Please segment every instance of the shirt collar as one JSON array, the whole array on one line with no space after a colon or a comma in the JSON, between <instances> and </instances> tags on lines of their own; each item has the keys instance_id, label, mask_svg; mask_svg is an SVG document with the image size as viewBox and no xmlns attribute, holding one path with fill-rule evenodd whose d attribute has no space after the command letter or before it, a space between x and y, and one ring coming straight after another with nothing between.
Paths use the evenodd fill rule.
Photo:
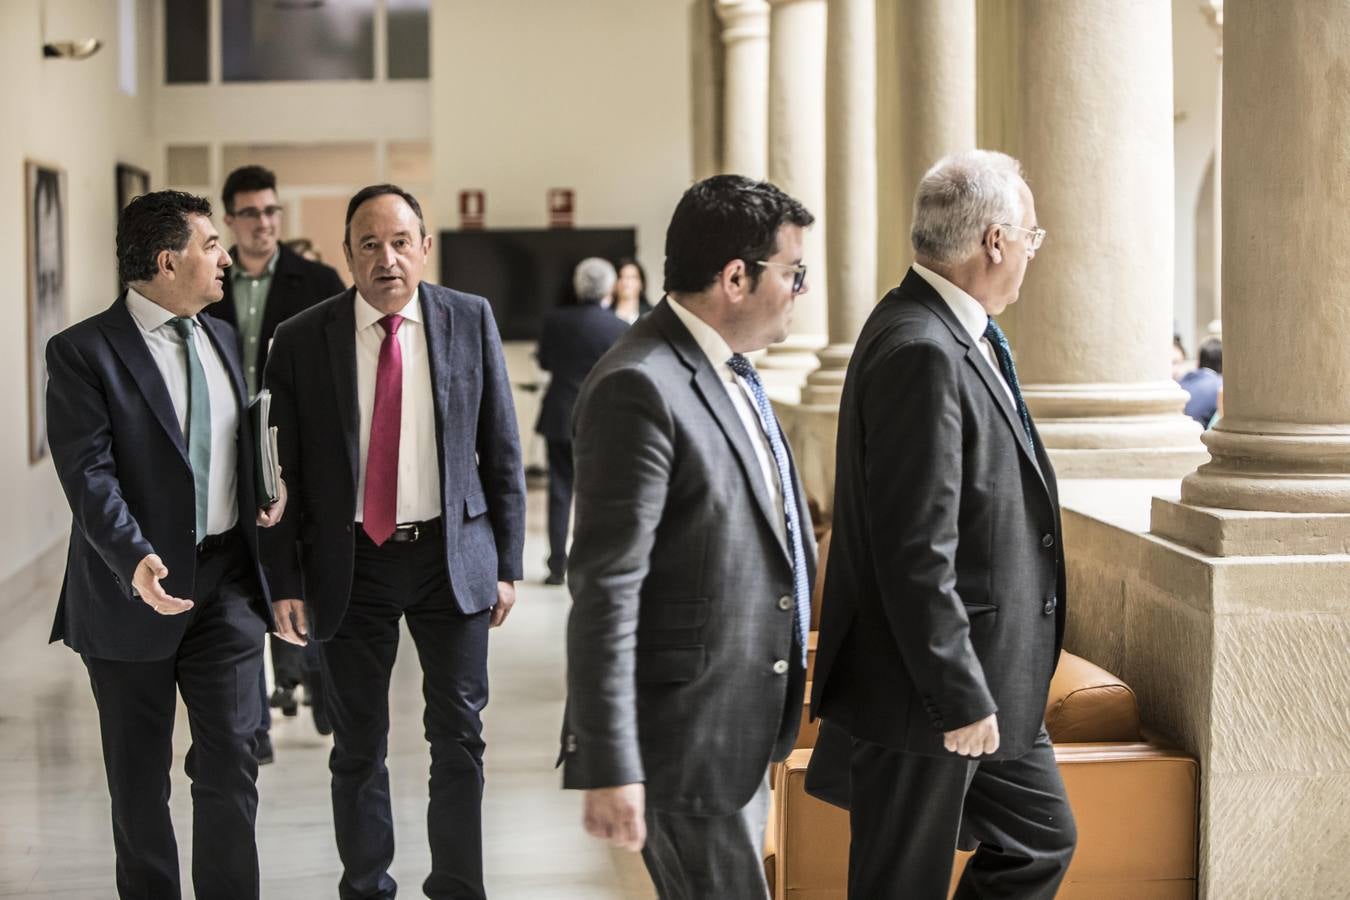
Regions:
<instances>
[{"instance_id":1,"label":"shirt collar","mask_svg":"<svg viewBox=\"0 0 1350 900\"><path fill-rule=\"evenodd\" d=\"M964 290L944 277L916 262L911 266L941 297L967 332L977 344L983 339L990 319L989 315L976 299Z\"/></svg>"},{"instance_id":2,"label":"shirt collar","mask_svg":"<svg viewBox=\"0 0 1350 900\"><path fill-rule=\"evenodd\" d=\"M273 277L280 253L280 246L274 252L265 267L265 273L258 276L250 276L238 262L234 262L230 268L230 274L233 280L236 281L242 278L268 278Z\"/></svg>"},{"instance_id":3,"label":"shirt collar","mask_svg":"<svg viewBox=\"0 0 1350 900\"><path fill-rule=\"evenodd\" d=\"M368 303L358 289L354 294L354 304L356 327L358 333L376 325L386 315ZM423 319L419 301L420 297L420 287L398 313L404 320L421 324Z\"/></svg>"},{"instance_id":4,"label":"shirt collar","mask_svg":"<svg viewBox=\"0 0 1350 900\"><path fill-rule=\"evenodd\" d=\"M726 363L734 353L729 345L717 330L667 295L666 299L673 311L689 331L716 371L721 375L724 371L731 372Z\"/></svg>"},{"instance_id":5,"label":"shirt collar","mask_svg":"<svg viewBox=\"0 0 1350 900\"><path fill-rule=\"evenodd\" d=\"M126 301L127 309L144 332L152 332L161 327L172 319L176 318L175 314L141 294L132 287L127 287Z\"/></svg>"}]
</instances>

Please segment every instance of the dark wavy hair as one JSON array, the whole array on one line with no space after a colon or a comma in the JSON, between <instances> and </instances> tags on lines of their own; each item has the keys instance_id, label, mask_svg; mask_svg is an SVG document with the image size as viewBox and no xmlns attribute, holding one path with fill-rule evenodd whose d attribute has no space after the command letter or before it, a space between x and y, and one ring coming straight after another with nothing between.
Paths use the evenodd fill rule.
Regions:
<instances>
[{"instance_id":1,"label":"dark wavy hair","mask_svg":"<svg viewBox=\"0 0 1350 900\"><path fill-rule=\"evenodd\" d=\"M234 215L234 197L239 193L270 189L276 192L277 182L275 174L270 170L258 165L247 165L234 170L227 176L222 191L222 200L226 214Z\"/></svg>"},{"instance_id":2,"label":"dark wavy hair","mask_svg":"<svg viewBox=\"0 0 1350 900\"><path fill-rule=\"evenodd\" d=\"M698 293L713 284L718 274L731 260L742 259L747 263L751 291L757 286L762 270L755 262L766 260L777 251L777 232L785 223L808 228L814 221L814 216L799 202L772 184L736 175L717 175L696 183L685 192L677 206L667 230L665 250L664 291L678 293Z\"/></svg>"},{"instance_id":3,"label":"dark wavy hair","mask_svg":"<svg viewBox=\"0 0 1350 900\"><path fill-rule=\"evenodd\" d=\"M118 273L123 284L153 280L158 271L157 257L164 249L180 253L187 245L193 233L188 216L199 215L208 218L213 214L211 204L206 198L179 191L163 190L142 195L132 200L119 215L116 238Z\"/></svg>"}]
</instances>

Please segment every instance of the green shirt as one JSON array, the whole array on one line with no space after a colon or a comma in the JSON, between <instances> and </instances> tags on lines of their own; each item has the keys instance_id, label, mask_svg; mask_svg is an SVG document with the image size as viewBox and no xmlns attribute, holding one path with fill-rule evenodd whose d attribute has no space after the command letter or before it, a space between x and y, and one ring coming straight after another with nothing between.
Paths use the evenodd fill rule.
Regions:
<instances>
[{"instance_id":1,"label":"green shirt","mask_svg":"<svg viewBox=\"0 0 1350 900\"><path fill-rule=\"evenodd\" d=\"M230 271L237 326L243 350L244 372L250 399L258 394L260 374L257 370L258 347L267 298L279 255L279 249L268 262L263 273L257 277L247 274L237 262Z\"/></svg>"}]
</instances>

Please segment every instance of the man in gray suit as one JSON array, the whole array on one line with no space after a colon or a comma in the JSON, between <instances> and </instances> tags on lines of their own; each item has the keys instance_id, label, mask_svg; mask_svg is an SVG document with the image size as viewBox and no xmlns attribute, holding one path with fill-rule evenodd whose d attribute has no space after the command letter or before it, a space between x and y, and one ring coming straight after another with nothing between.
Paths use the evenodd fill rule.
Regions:
<instances>
[{"instance_id":1,"label":"man in gray suit","mask_svg":"<svg viewBox=\"0 0 1350 900\"><path fill-rule=\"evenodd\" d=\"M806 290L801 238L814 216L773 185L725 174L695 184L681 198L666 234L665 301L632 328L598 364L581 390L575 417L576 530L567 574L574 602L568 628L568 703L563 738L564 787L585 790L585 828L592 834L634 851L640 849L661 898L766 897L761 851L768 801L767 766L790 752L798 729L815 550L802 486L758 375L743 355L786 338L795 297Z\"/></svg>"},{"instance_id":2,"label":"man in gray suit","mask_svg":"<svg viewBox=\"0 0 1350 900\"><path fill-rule=\"evenodd\" d=\"M1065 573L1056 476L1022 396L1008 341L993 318L1017 299L1026 268L1045 236L1017 162L1002 153L974 151L942 159L920 181L914 206L914 265L900 285L877 304L858 337L845 381L839 420L833 529L813 687L813 712L852 738L847 765L851 794L850 898L897 897L946 900L954 848L980 843L957 888L957 898L1053 898L1074 851L1076 829L1043 722L1045 700L1064 630ZM823 728L807 780L824 776L828 731Z\"/></svg>"}]
</instances>

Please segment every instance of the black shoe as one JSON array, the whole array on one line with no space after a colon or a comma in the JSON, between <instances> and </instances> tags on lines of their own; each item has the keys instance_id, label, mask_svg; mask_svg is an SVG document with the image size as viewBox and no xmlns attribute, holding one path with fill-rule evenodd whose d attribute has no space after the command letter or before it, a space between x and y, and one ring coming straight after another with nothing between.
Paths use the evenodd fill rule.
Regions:
<instances>
[{"instance_id":1,"label":"black shoe","mask_svg":"<svg viewBox=\"0 0 1350 900\"><path fill-rule=\"evenodd\" d=\"M563 574L557 573L551 573L544 579L543 584L551 586L559 586L565 584L565 578Z\"/></svg>"},{"instance_id":2,"label":"black shoe","mask_svg":"<svg viewBox=\"0 0 1350 900\"><path fill-rule=\"evenodd\" d=\"M298 702L295 696L294 689L277 686L269 698L269 705L273 708L279 708L284 715L290 717L296 716L298 712Z\"/></svg>"},{"instance_id":3,"label":"black shoe","mask_svg":"<svg viewBox=\"0 0 1350 900\"><path fill-rule=\"evenodd\" d=\"M259 766L274 763L274 752L269 733L263 732L255 736L253 751L254 759Z\"/></svg>"},{"instance_id":4,"label":"black shoe","mask_svg":"<svg viewBox=\"0 0 1350 900\"><path fill-rule=\"evenodd\" d=\"M326 703L323 696L322 677L320 670L304 675L304 682L306 702L310 705L316 730L321 735L327 736L333 732L326 710Z\"/></svg>"}]
</instances>

